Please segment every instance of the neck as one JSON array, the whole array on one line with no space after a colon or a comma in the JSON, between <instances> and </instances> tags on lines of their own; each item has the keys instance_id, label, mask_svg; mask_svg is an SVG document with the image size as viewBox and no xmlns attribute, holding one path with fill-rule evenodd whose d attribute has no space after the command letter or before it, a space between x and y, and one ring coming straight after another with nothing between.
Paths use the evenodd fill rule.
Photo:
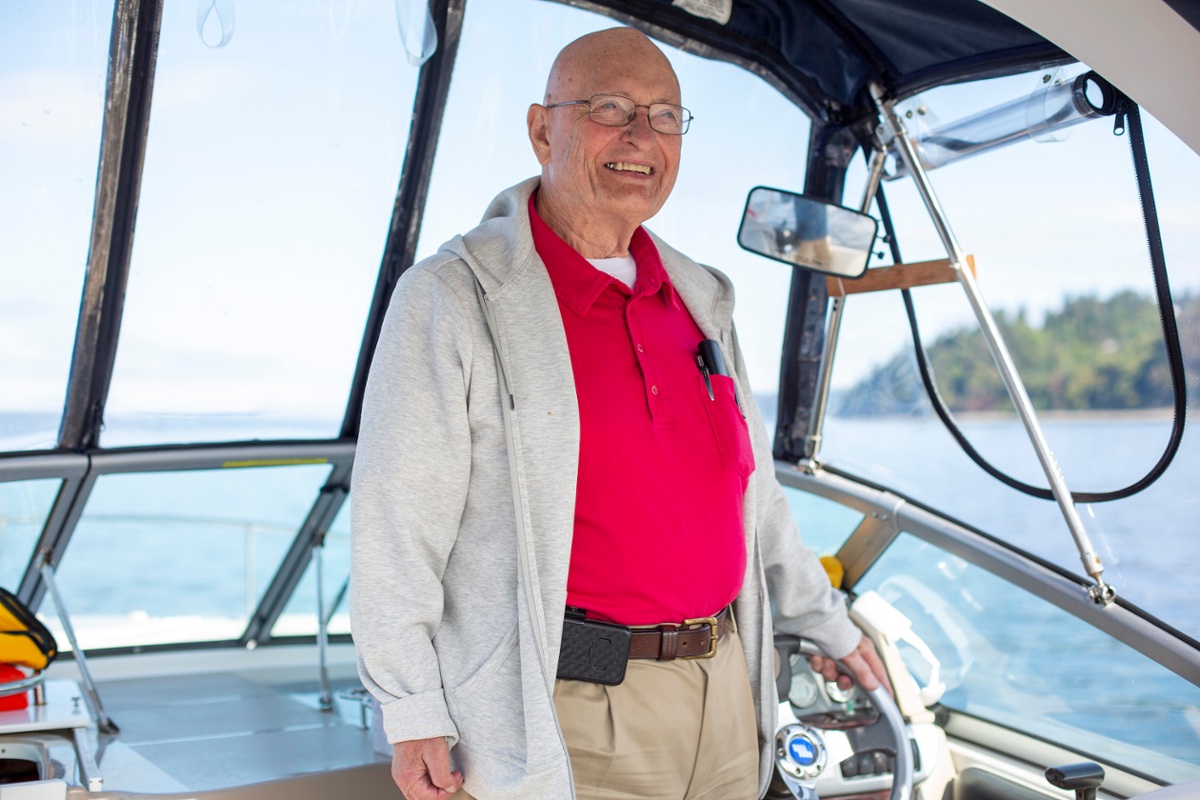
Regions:
<instances>
[{"instance_id":1,"label":"neck","mask_svg":"<svg viewBox=\"0 0 1200 800\"><path fill-rule=\"evenodd\" d=\"M569 212L570 207L557 204L543 184L534 203L538 214L551 230L583 257L593 259L629 256L629 244L639 224L603 216L585 209L576 209L574 214Z\"/></svg>"}]
</instances>

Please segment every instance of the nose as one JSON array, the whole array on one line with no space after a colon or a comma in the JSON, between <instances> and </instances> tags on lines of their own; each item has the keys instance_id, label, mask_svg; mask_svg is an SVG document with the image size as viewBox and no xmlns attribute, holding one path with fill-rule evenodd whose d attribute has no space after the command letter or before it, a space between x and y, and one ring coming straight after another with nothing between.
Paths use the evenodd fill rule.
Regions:
<instances>
[{"instance_id":1,"label":"nose","mask_svg":"<svg viewBox=\"0 0 1200 800\"><path fill-rule=\"evenodd\" d=\"M653 140L655 133L649 122L649 106L637 105L632 117L623 129L628 140L635 143L647 143Z\"/></svg>"}]
</instances>

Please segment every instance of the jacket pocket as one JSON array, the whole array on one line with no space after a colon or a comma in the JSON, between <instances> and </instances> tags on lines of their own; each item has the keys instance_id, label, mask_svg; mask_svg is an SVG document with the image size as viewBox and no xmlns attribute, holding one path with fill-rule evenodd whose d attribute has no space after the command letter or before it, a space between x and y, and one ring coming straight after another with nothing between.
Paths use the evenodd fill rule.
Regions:
<instances>
[{"instance_id":1,"label":"jacket pocket","mask_svg":"<svg viewBox=\"0 0 1200 800\"><path fill-rule=\"evenodd\" d=\"M523 767L527 765L527 743L518 641L518 626L514 623L493 652L478 670L453 691L453 706L462 746L469 751Z\"/></svg>"},{"instance_id":2,"label":"jacket pocket","mask_svg":"<svg viewBox=\"0 0 1200 800\"><path fill-rule=\"evenodd\" d=\"M747 423L736 400L735 385L732 378L722 375L710 375L714 400L705 405L724 468L735 472L747 478L754 470L754 456Z\"/></svg>"}]
</instances>

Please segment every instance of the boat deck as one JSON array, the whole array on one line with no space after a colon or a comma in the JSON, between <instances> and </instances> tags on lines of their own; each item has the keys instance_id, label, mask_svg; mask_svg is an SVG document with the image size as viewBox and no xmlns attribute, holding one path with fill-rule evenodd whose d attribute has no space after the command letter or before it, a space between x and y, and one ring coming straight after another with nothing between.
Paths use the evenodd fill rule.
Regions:
<instances>
[{"instance_id":1,"label":"boat deck","mask_svg":"<svg viewBox=\"0 0 1200 800\"><path fill-rule=\"evenodd\" d=\"M186 673L97 678L101 702L120 732L114 735L98 734L95 727L81 728L85 747L90 747L105 793L174 797L287 797L291 798L402 797L389 778L389 759L375 752L370 724L373 717L353 691L361 689L352 661L330 665L334 709L321 711L318 675L314 656L310 665L268 663L254 666L253 654L227 651L228 669L212 669L215 654L206 651L195 664L208 670ZM72 786L69 797L84 797L87 780L69 729L14 732L14 712L0 713L0 748L30 745L44 753L48 766L43 777L64 779ZM47 682L49 705L81 704L65 694L79 694L69 681ZM96 658L92 672L121 674ZM289 784L284 795L276 781ZM274 653L262 661L278 661Z\"/></svg>"}]
</instances>

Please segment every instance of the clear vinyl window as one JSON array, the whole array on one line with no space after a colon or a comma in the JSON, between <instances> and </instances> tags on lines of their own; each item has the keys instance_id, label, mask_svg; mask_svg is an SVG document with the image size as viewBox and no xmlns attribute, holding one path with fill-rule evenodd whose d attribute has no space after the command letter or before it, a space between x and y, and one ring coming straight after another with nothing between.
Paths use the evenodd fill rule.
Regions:
<instances>
[{"instance_id":1,"label":"clear vinyl window","mask_svg":"<svg viewBox=\"0 0 1200 800\"><path fill-rule=\"evenodd\" d=\"M218 28L198 34L194 4L165 3L148 140L123 324L102 439L104 447L144 443L335 437L339 432L389 224L406 145L417 71L407 63L392 3L336 4L304 2L239 4L229 43L219 48Z\"/></svg>"},{"instance_id":2,"label":"clear vinyl window","mask_svg":"<svg viewBox=\"0 0 1200 800\"><path fill-rule=\"evenodd\" d=\"M75 3L7 2L0 13L0 288L0 452L54 448L63 408L89 246L103 112L113 2Z\"/></svg>"},{"instance_id":3,"label":"clear vinyl window","mask_svg":"<svg viewBox=\"0 0 1200 800\"><path fill-rule=\"evenodd\" d=\"M858 593L873 589L912 622L912 629L940 662L941 705L1065 746L1080 753L1176 783L1200 779L1200 734L1193 723L1200 711L1200 689L1133 649L1045 601L910 534L902 533L855 587ZM905 643L900 653L920 686L930 682L929 660Z\"/></svg>"},{"instance_id":4,"label":"clear vinyl window","mask_svg":"<svg viewBox=\"0 0 1200 800\"><path fill-rule=\"evenodd\" d=\"M88 649L201 641L229 641L240 637L331 470L327 465L312 465L103 475L97 481L81 519L57 571L57 580L82 648ZM49 599L38 612L64 646L67 645Z\"/></svg>"},{"instance_id":5,"label":"clear vinyl window","mask_svg":"<svg viewBox=\"0 0 1200 800\"><path fill-rule=\"evenodd\" d=\"M322 600L329 634L350 634L349 601L350 547L350 499L347 497L326 534L321 554ZM312 636L318 632L317 564L315 554L271 631L271 637Z\"/></svg>"},{"instance_id":6,"label":"clear vinyl window","mask_svg":"<svg viewBox=\"0 0 1200 800\"><path fill-rule=\"evenodd\" d=\"M1071 491L1098 492L1126 487L1146 474L1163 453L1171 431L1171 391L1128 134L1116 137L1110 117L1088 121L1060 133L1060 141L1024 141L932 170L929 179L963 250L975 257L979 287L1000 328ZM933 412L918 374L910 328L899 291L850 295L846 300L821 455L827 463L882 483L1005 540L1012 545L1081 574L1080 558L1057 504L1018 493L987 474L966 456ZM1190 523L1200 514L1200 439L1190 424L1168 472L1154 486L1127 499L1076 506L1105 567L1105 578L1124 596L1194 637L1199 629L1190 590L1200 564ZM1010 404L962 287L953 283L912 289L922 340L941 393L968 439L990 463L1023 482L1044 488L1049 485L1026 433ZM1195 187L1200 180L1200 158L1144 111L1142 117L1190 397L1200 391L1200 232ZM1036 92L1046 72L936 89L905 104L913 128L935 127ZM946 258L942 246L911 178L883 182L905 263ZM865 171L857 159L849 177L847 197L861 186Z\"/></svg>"},{"instance_id":7,"label":"clear vinyl window","mask_svg":"<svg viewBox=\"0 0 1200 800\"><path fill-rule=\"evenodd\" d=\"M0 586L15 593L32 558L35 545L41 533L62 483L56 479L0 482Z\"/></svg>"}]
</instances>

